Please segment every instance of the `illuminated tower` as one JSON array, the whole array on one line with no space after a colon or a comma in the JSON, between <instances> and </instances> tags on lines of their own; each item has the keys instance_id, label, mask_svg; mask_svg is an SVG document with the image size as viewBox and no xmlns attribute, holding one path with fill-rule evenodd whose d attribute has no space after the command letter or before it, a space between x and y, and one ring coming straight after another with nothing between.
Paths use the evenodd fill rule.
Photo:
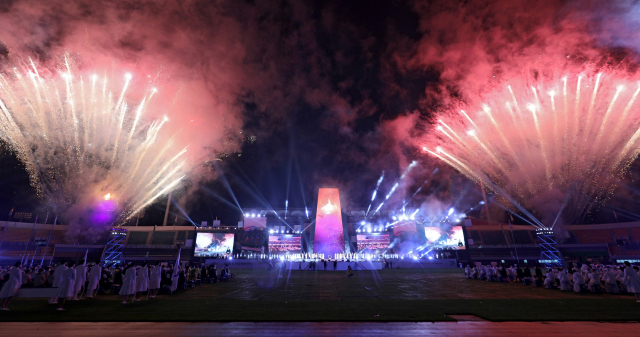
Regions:
<instances>
[{"instance_id":1,"label":"illuminated tower","mask_svg":"<svg viewBox=\"0 0 640 337\"><path fill-rule=\"evenodd\" d=\"M112 228L110 233L109 240L106 246L101 259L102 263L123 263L122 252L123 247L126 237L126 229L120 228Z\"/></svg>"},{"instance_id":2,"label":"illuminated tower","mask_svg":"<svg viewBox=\"0 0 640 337\"><path fill-rule=\"evenodd\" d=\"M345 249L344 236L344 231L343 226L339 192L338 188L320 188L318 194L318 201L315 227L313 251L316 253L325 254L325 258L331 257L338 253L343 253Z\"/></svg>"}]
</instances>

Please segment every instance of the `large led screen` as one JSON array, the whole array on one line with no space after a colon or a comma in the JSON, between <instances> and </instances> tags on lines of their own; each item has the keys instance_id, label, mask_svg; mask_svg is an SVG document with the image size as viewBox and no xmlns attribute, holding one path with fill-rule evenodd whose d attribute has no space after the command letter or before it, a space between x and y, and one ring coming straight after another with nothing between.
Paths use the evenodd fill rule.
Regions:
<instances>
[{"instance_id":1,"label":"large led screen","mask_svg":"<svg viewBox=\"0 0 640 337\"><path fill-rule=\"evenodd\" d=\"M376 233L372 234L357 234L357 248L359 253L382 253L386 251L389 247L390 243L390 239L389 234L381 234Z\"/></svg>"},{"instance_id":2,"label":"large led screen","mask_svg":"<svg viewBox=\"0 0 640 337\"><path fill-rule=\"evenodd\" d=\"M266 217L245 217L244 222L244 229L243 236L241 240L241 246L243 250L262 252L264 247L267 243L267 238L266 221L267 221Z\"/></svg>"},{"instance_id":3,"label":"large led screen","mask_svg":"<svg viewBox=\"0 0 640 337\"><path fill-rule=\"evenodd\" d=\"M339 253L343 253L345 245L339 191L337 188L319 188L314 240L314 253L325 254L325 258L329 258Z\"/></svg>"},{"instance_id":4,"label":"large led screen","mask_svg":"<svg viewBox=\"0 0 640 337\"><path fill-rule=\"evenodd\" d=\"M300 236L288 235L270 235L269 238L269 252L288 252L299 253L301 250L301 240Z\"/></svg>"},{"instance_id":5,"label":"large led screen","mask_svg":"<svg viewBox=\"0 0 640 337\"><path fill-rule=\"evenodd\" d=\"M425 227L425 234L428 245L434 246L435 248L444 249L465 249L464 238L463 231L461 226L454 226L449 229L442 229L438 227Z\"/></svg>"},{"instance_id":6,"label":"large led screen","mask_svg":"<svg viewBox=\"0 0 640 337\"><path fill-rule=\"evenodd\" d=\"M196 238L196 245L194 253L194 257L210 257L219 254L229 254L232 252L234 243L234 233L197 233Z\"/></svg>"}]
</instances>

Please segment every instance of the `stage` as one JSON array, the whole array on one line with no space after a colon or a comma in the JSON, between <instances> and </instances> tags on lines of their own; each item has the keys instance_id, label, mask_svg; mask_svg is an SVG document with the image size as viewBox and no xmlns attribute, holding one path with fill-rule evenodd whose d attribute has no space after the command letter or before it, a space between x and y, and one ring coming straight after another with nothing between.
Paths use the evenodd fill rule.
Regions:
<instances>
[{"instance_id":1,"label":"stage","mask_svg":"<svg viewBox=\"0 0 640 337\"><path fill-rule=\"evenodd\" d=\"M206 259L205 262L208 265L215 263L218 268L228 265L229 269L268 269L270 260L273 268L284 268L288 270L307 270L309 267L309 262L291 261L286 261L278 259ZM417 260L409 259L394 259L389 261L393 269L403 269L414 268L418 269L433 268L458 268L457 264L455 259L421 259ZM334 270L334 261L327 261L327 271L337 270L346 271L349 265L354 270L379 270L384 268L384 262L378 261L362 261L354 262L338 261ZM316 270L325 271L324 262L317 261L316 266Z\"/></svg>"}]
</instances>

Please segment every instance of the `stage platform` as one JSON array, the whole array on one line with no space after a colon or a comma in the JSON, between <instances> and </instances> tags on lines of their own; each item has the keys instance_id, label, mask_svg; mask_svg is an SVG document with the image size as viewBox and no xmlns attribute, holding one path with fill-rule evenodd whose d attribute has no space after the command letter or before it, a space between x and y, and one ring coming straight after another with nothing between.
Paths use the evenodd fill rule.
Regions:
<instances>
[{"instance_id":1,"label":"stage platform","mask_svg":"<svg viewBox=\"0 0 640 337\"><path fill-rule=\"evenodd\" d=\"M267 259L206 259L205 264L211 264L215 263L219 268L227 264L230 269L267 269L269 266L269 261L271 261L274 268L284 268L290 270L305 270L309 269L309 262L288 261L284 261L276 259L269 260ZM390 261L393 269L399 268L401 269L414 268L418 269L433 268L459 268L455 259L435 259L431 260L423 259L418 260L408 259L395 259ZM346 270L349 265L355 270L379 270L384 268L384 262L372 261L362 261L354 262L338 261L334 269L334 261L327 261L327 266L326 270ZM324 262L317 260L316 267L317 270L325 270Z\"/></svg>"}]
</instances>

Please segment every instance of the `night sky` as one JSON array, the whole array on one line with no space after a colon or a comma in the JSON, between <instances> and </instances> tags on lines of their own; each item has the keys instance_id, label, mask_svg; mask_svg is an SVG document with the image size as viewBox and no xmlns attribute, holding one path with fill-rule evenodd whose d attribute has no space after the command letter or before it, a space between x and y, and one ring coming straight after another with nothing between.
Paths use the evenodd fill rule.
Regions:
<instances>
[{"instance_id":1,"label":"night sky","mask_svg":"<svg viewBox=\"0 0 640 337\"><path fill-rule=\"evenodd\" d=\"M169 1L160 5L152 1L92 1L37 1L7 1L0 3L0 61L2 68L28 56L52 67L64 52L74 53L85 66L102 66L114 59L141 72L162 68L164 76L203 88L211 97L193 97L197 124L192 133L202 140L199 150L203 161L208 160L208 174L194 178L172 195L179 206L171 209L184 225L185 214L196 223L219 218L225 224L234 224L241 218L235 202L244 208L284 208L287 198L290 208L315 207L317 187L340 187L344 208L367 208L378 177L385 172L380 195L386 194L412 160L419 162L388 205L395 208L427 181L422 191L411 202L409 208L423 207L436 198L449 205L465 208L481 200L480 189L453 169L424 155L419 149L420 139L429 128L434 112L456 99L464 99L465 90L475 90L517 64L519 53L554 54L556 45L548 41L565 39L572 53L594 58L623 49L627 62L637 62L636 35L623 36L617 33L635 22L633 5L593 1L586 5L571 1L498 1L488 4L482 1ZM6 148L0 154L0 220L6 220L9 210L46 212L47 206L35 197L23 168ZM615 222L614 209L620 222L640 219L635 213L638 170L633 169L611 200L595 208L583 222ZM208 135L206 126L217 122L218 113L234 121L232 126L247 138L222 147L221 135ZM141 225L161 224L166 196L150 207ZM494 219L505 219L504 211L492 209ZM482 217L486 214L477 212L472 215Z\"/></svg>"}]
</instances>

